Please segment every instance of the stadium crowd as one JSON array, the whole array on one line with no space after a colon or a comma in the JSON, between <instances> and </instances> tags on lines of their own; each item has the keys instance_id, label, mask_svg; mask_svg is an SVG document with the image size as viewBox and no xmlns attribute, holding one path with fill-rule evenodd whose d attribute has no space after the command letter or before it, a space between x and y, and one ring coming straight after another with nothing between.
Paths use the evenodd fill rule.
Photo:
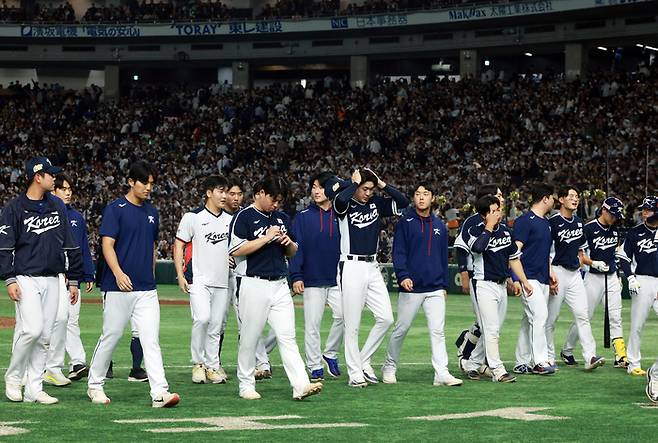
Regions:
<instances>
[{"instance_id":1,"label":"stadium crowd","mask_svg":"<svg viewBox=\"0 0 658 443\"><path fill-rule=\"evenodd\" d=\"M152 200L161 213L160 257L169 258L176 228L183 213L201 202L200 182L205 175L219 172L240 177L247 189L266 171L288 178L294 191L285 208L291 215L309 203L307 180L314 170L331 170L346 178L354 166L367 166L408 194L420 179L428 180L438 189L438 211L453 227L469 213L475 188L480 183L499 183L507 196L507 215L511 221L528 207L527 190L530 183L541 180L554 184L573 183L584 192L583 216L591 218L603 196L593 190L606 188L606 150L608 155L610 192L627 203L628 225L637 222L637 207L645 194L645 156L649 153L649 193L656 193L656 157L658 136L658 75L654 69L643 75L600 73L570 84L557 77L546 76L540 81L518 75L509 81L464 80L457 82L431 77L419 80L393 82L379 77L365 89L351 89L346 81L328 77L303 89L300 85L280 84L244 92L222 85L132 85L129 92L116 103L102 100L102 89L94 87L78 92L43 84L0 86L0 193L3 205L24 187L23 162L38 153L47 155L74 175L76 188L75 205L88 220L93 245L103 207L124 192L122 180L131 161L144 158L158 164L159 176ZM382 231L382 261L390 260L391 224Z\"/></svg>"},{"instance_id":2,"label":"stadium crowd","mask_svg":"<svg viewBox=\"0 0 658 443\"><path fill-rule=\"evenodd\" d=\"M394 12L409 10L425 10L445 8L475 3L499 3L508 1L498 0L367 0L361 2L349 2L341 8L339 0L278 0L272 3L266 3L262 10L237 8L230 7L218 0L133 0L120 5L97 5L93 3L78 20L71 4L67 1L59 3L36 3L33 9L26 9L17 5L7 3L3 0L0 4L0 22L12 23L21 22L48 23L144 23L182 21L227 21L235 19L255 18L266 19L295 18L346 15L357 15Z\"/></svg>"}]
</instances>

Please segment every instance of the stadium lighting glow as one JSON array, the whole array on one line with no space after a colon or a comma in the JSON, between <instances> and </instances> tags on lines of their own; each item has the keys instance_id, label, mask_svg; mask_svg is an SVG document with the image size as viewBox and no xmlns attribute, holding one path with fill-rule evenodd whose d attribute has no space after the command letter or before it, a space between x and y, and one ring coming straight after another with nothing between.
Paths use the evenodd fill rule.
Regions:
<instances>
[{"instance_id":1,"label":"stadium lighting glow","mask_svg":"<svg viewBox=\"0 0 658 443\"><path fill-rule=\"evenodd\" d=\"M532 53L528 52L527 53L526 51L525 56L532 57L533 55Z\"/></svg>"},{"instance_id":2,"label":"stadium lighting glow","mask_svg":"<svg viewBox=\"0 0 658 443\"><path fill-rule=\"evenodd\" d=\"M657 51L658 53L658 48L652 46L640 44L639 43L635 45L638 47L648 49L653 51Z\"/></svg>"},{"instance_id":3,"label":"stadium lighting glow","mask_svg":"<svg viewBox=\"0 0 658 443\"><path fill-rule=\"evenodd\" d=\"M602 46L598 46L597 49L604 51L607 51L607 48Z\"/></svg>"},{"instance_id":4,"label":"stadium lighting glow","mask_svg":"<svg viewBox=\"0 0 658 443\"><path fill-rule=\"evenodd\" d=\"M484 63L485 66L490 66L491 63L490 60L485 60Z\"/></svg>"},{"instance_id":5,"label":"stadium lighting glow","mask_svg":"<svg viewBox=\"0 0 658 443\"><path fill-rule=\"evenodd\" d=\"M134 81L138 81L139 79L139 77L136 73L134 76L133 74L133 79Z\"/></svg>"}]
</instances>

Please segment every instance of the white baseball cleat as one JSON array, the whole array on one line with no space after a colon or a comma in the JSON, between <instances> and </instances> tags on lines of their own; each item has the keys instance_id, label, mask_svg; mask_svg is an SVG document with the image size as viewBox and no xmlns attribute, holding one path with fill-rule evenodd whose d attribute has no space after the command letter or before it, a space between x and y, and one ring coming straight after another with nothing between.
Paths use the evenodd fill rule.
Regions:
<instances>
[{"instance_id":1,"label":"white baseball cleat","mask_svg":"<svg viewBox=\"0 0 658 443\"><path fill-rule=\"evenodd\" d=\"M218 370L217 371L225 380L229 380L229 377L227 373L224 369L220 363Z\"/></svg>"},{"instance_id":2,"label":"white baseball cleat","mask_svg":"<svg viewBox=\"0 0 658 443\"><path fill-rule=\"evenodd\" d=\"M256 400L261 399L261 397L259 393L253 390L249 391L240 392L240 397L247 400Z\"/></svg>"},{"instance_id":3,"label":"white baseball cleat","mask_svg":"<svg viewBox=\"0 0 658 443\"><path fill-rule=\"evenodd\" d=\"M196 364L193 366L192 373L192 379L193 383L198 384L202 384L206 382L206 370L203 364Z\"/></svg>"},{"instance_id":4,"label":"white baseball cleat","mask_svg":"<svg viewBox=\"0 0 658 443\"><path fill-rule=\"evenodd\" d=\"M5 394L8 399L13 402L23 402L22 386L19 384L14 384L6 383Z\"/></svg>"},{"instance_id":5,"label":"white baseball cleat","mask_svg":"<svg viewBox=\"0 0 658 443\"><path fill-rule=\"evenodd\" d=\"M152 400L152 408L167 408L176 406L180 402L180 397L177 393L173 393L165 392L160 396Z\"/></svg>"},{"instance_id":6,"label":"white baseball cleat","mask_svg":"<svg viewBox=\"0 0 658 443\"><path fill-rule=\"evenodd\" d=\"M397 382L396 373L395 371L387 370L383 370L382 373L382 382L385 384L396 384Z\"/></svg>"},{"instance_id":7,"label":"white baseball cleat","mask_svg":"<svg viewBox=\"0 0 658 443\"><path fill-rule=\"evenodd\" d=\"M303 391L301 395L294 396L293 399L301 401L307 397L318 394L322 391L323 387L322 383L317 382L319 383L312 383L306 386Z\"/></svg>"},{"instance_id":8,"label":"white baseball cleat","mask_svg":"<svg viewBox=\"0 0 658 443\"><path fill-rule=\"evenodd\" d=\"M216 384L222 384L227 382L226 377L221 375L218 370L210 369L206 369L205 372L206 379L211 383Z\"/></svg>"},{"instance_id":9,"label":"white baseball cleat","mask_svg":"<svg viewBox=\"0 0 658 443\"><path fill-rule=\"evenodd\" d=\"M97 404L109 404L111 401L106 395L103 390L95 389L88 389L87 394L92 403Z\"/></svg>"},{"instance_id":10,"label":"white baseball cleat","mask_svg":"<svg viewBox=\"0 0 658 443\"><path fill-rule=\"evenodd\" d=\"M463 380L457 378L451 375L452 374L448 374L441 377L435 377L433 384L435 386L452 386L450 387L460 386L463 384Z\"/></svg>"},{"instance_id":11,"label":"white baseball cleat","mask_svg":"<svg viewBox=\"0 0 658 443\"><path fill-rule=\"evenodd\" d=\"M30 403L37 403L45 405L50 405L58 403L58 399L49 395L43 391L39 391L34 397L24 396L23 402Z\"/></svg>"},{"instance_id":12,"label":"white baseball cleat","mask_svg":"<svg viewBox=\"0 0 658 443\"><path fill-rule=\"evenodd\" d=\"M66 386L71 384L71 380L67 378L59 371L51 371L47 370L42 374L42 379L44 383L55 386L60 387Z\"/></svg>"}]
</instances>

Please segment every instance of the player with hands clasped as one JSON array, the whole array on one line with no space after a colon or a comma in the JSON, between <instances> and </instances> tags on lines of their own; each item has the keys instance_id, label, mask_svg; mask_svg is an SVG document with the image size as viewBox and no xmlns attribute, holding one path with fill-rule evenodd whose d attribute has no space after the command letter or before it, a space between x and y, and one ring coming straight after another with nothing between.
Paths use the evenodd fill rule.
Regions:
<instances>
[{"instance_id":1,"label":"player with hands clasped","mask_svg":"<svg viewBox=\"0 0 658 443\"><path fill-rule=\"evenodd\" d=\"M617 268L615 258L615 251L619 241L619 233L612 227L616 222L623 219L623 203L615 197L609 197L604 200L601 208L597 211L597 218L584 225L583 232L587 241L587 249L579 251L581 263L591 267L584 277L584 283L587 296L588 313L591 322L596 307L602 303L607 285L608 295L609 318L610 334L615 354L614 366L626 368L628 364L622 328L622 319L621 284L616 275ZM570 355L573 359L573 351L578 340L579 336L576 324L572 323L569 329L562 352L563 360L568 363Z\"/></svg>"},{"instance_id":2,"label":"player with hands clasped","mask_svg":"<svg viewBox=\"0 0 658 443\"><path fill-rule=\"evenodd\" d=\"M627 278L632 301L631 310L631 322L628 349L628 373L632 375L643 376L647 374L641 367L641 359L640 346L642 329L652 308L658 315L658 244L655 240L658 230L658 196L647 196L641 205L643 222L628 230L623 243L617 254L620 266Z\"/></svg>"},{"instance_id":3,"label":"player with hands clasped","mask_svg":"<svg viewBox=\"0 0 658 443\"><path fill-rule=\"evenodd\" d=\"M256 352L257 343L267 321L275 333L285 371L293 389L293 399L300 400L322 391L322 383L310 383L295 339L295 316L293 303L287 280L288 270L286 259L294 255L299 247L290 235L289 217L277 209L288 194L288 183L282 179L268 176L254 185L254 203L236 214L231 224L229 252L235 258L237 295L241 325L238 361L239 396L248 400L261 399L260 394L255 390Z\"/></svg>"},{"instance_id":4,"label":"player with hands clasped","mask_svg":"<svg viewBox=\"0 0 658 443\"><path fill-rule=\"evenodd\" d=\"M339 376L338 353L343 337L342 301L336 281L336 271L340 254L340 236L331 201L325 196L324 185L334 174L324 172L311 177L309 188L313 202L298 214L293 221L292 230L299 247L296 254L289 261L291 278L294 294L303 294L305 327L304 344L307 368L311 375L311 381L322 381L324 377L323 359L328 368L329 375L333 377ZM332 325L326 341L324 352L321 352L320 326L327 302L331 308L333 319Z\"/></svg>"},{"instance_id":5,"label":"player with hands clasped","mask_svg":"<svg viewBox=\"0 0 658 443\"><path fill-rule=\"evenodd\" d=\"M189 294L192 317L191 350L193 367L192 372L192 383L209 383L220 384L227 381L226 375L220 371L219 349L222 323L231 303L231 298L228 291L229 281L228 236L232 216L224 211L228 182L223 176L211 175L205 179L203 185L205 201L202 206L185 214L179 225L174 246L174 260L179 286L183 292ZM184 246L192 241L192 285L188 281L183 271Z\"/></svg>"},{"instance_id":6,"label":"player with hands clasped","mask_svg":"<svg viewBox=\"0 0 658 443\"><path fill-rule=\"evenodd\" d=\"M579 252L587 247L587 242L583 232L583 222L575 213L579 203L579 191L572 186L564 185L558 191L558 198L560 205L560 211L549 219L553 243L552 268L560 283L557 291L553 296L549 297L546 330L549 362L555 365L554 331L563 301L565 301L573 313L576 327L581 342L586 371L591 371L605 363L605 359L596 355L596 345L592 332L589 318L586 291L580 271L580 264ZM561 355L567 365L573 364L574 359L572 355Z\"/></svg>"},{"instance_id":7,"label":"player with hands clasped","mask_svg":"<svg viewBox=\"0 0 658 443\"><path fill-rule=\"evenodd\" d=\"M100 269L101 287L104 303L102 333L96 346L90 367L87 395L94 404L109 404L110 400L106 395L103 388L112 353L121 339L126 325L130 321L141 339L153 408L174 407L181 400L178 394L169 392L169 387L166 379L159 341L160 309L156 287L155 272L156 245L159 234L159 213L148 201L154 186L155 172L151 165L143 161L137 161L130 166L128 177L129 190L127 194L109 204L104 210L99 233L102 240L102 253L104 260Z\"/></svg>"},{"instance_id":8,"label":"player with hands clasped","mask_svg":"<svg viewBox=\"0 0 658 443\"><path fill-rule=\"evenodd\" d=\"M496 196L489 195L478 198L476 209L481 222L462 233L462 239L468 250L473 256L474 269L472 287L478 320L482 334L477 346L484 346L486 361L491 371L493 381L507 383L516 381L516 378L508 373L500 357L499 346L500 332L505 319L507 308L507 283L510 267L518 281L513 283L514 295L519 296L534 297L534 287L527 279L520 259L521 253L513 241L510 231L501 221L500 201ZM484 361L477 361L474 357L478 353L473 353L468 363L474 366L468 370L475 374L468 374L470 379L479 379L479 372L474 368L484 365Z\"/></svg>"},{"instance_id":9,"label":"player with hands clasped","mask_svg":"<svg viewBox=\"0 0 658 443\"><path fill-rule=\"evenodd\" d=\"M401 214L401 210L409 205L409 200L398 190L384 182L369 169L356 170L352 175L350 184L335 195L334 206L339 222L341 237L341 253L338 270L338 284L341 289L345 330L345 360L348 371L350 387L361 388L379 382L371 365L371 358L382 343L388 329L393 323L393 315L389 295L376 259L381 223L380 218ZM359 331L363 307L369 307L375 318L375 323L363 347L359 350ZM376 187L392 197L387 198L373 195Z\"/></svg>"},{"instance_id":10,"label":"player with hands clasped","mask_svg":"<svg viewBox=\"0 0 658 443\"><path fill-rule=\"evenodd\" d=\"M397 383L396 370L403 341L420 307L424 309L428 324L434 372L434 385L459 386L464 382L448 373L448 357L446 349L444 329L448 279L448 235L446 225L431 212L431 205L434 193L431 187L425 183L421 183L416 188L413 199L415 207L406 209L396 226L393 244L393 263L400 290L398 301L398 317L388 345L385 361L382 370L384 384Z\"/></svg>"},{"instance_id":11,"label":"player with hands clasped","mask_svg":"<svg viewBox=\"0 0 658 443\"><path fill-rule=\"evenodd\" d=\"M526 276L533 288L532 294L524 293L521 297L523 312L520 331L516 349L516 365L512 372L519 374L525 374L532 373L542 375L555 374L555 367L549 364L546 334L547 309L549 298L549 291L554 294L558 289L558 282L550 266L550 252L552 243L550 225L546 216L554 207L553 187L546 184L537 184L531 190L532 204L530 210L515 221L513 235L513 239L522 255L521 260Z\"/></svg>"},{"instance_id":12,"label":"player with hands clasped","mask_svg":"<svg viewBox=\"0 0 658 443\"><path fill-rule=\"evenodd\" d=\"M36 157L26 163L27 191L9 202L2 212L0 219L0 278L5 280L9 297L15 304L17 321L11 358L5 376L5 395L12 402L34 402L48 405L58 403L58 399L44 393L42 377L46 366L47 348L60 301L60 274L65 274L68 280L70 304L76 304L79 296L78 283L83 271L81 251L72 234L65 205L60 199L50 194L54 190L56 174L62 172L61 168L53 166L46 157ZM23 394L21 382L26 374L25 390Z\"/></svg>"}]
</instances>

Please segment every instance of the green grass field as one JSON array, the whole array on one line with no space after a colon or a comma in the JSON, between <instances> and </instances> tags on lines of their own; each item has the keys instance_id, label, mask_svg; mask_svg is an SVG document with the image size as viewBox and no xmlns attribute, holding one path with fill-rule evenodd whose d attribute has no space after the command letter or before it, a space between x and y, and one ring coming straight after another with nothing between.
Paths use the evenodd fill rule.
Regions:
<instances>
[{"instance_id":1,"label":"green grass field","mask_svg":"<svg viewBox=\"0 0 658 443\"><path fill-rule=\"evenodd\" d=\"M599 353L608 359L607 365L590 374L582 371L582 364L575 368L561 366L555 377L521 376L515 384L500 384L484 381L466 381L461 388L432 387L433 371L429 362L429 344L424 315L419 313L403 347L397 385L379 385L360 390L348 389L345 377L326 381L324 393L303 402L294 402L276 350L273 354L274 379L258 383L257 388L263 397L259 402L239 399L235 374L236 349L235 317L231 313L223 358L231 379L227 385L192 385L189 357L190 317L189 306L162 306L161 341L168 380L172 390L182 394L178 408L165 410L151 409L147 384L126 382L130 360L128 330L114 354L116 379L108 380L105 389L112 402L109 406L92 405L86 396L86 382L77 382L66 388L46 387L47 392L60 398L60 405L12 404L3 397L0 401L0 436L19 428L28 432L19 435L0 437L8 441L106 441L169 440L206 441L210 439L277 441L449 441L627 441L656 441L658 408L643 408L638 404L646 404L643 378L635 378L611 366L612 351L599 348ZM451 373L461 376L456 364L454 338L473 321L469 297L452 294L448 300L446 327ZM413 420L408 417L435 416L489 411L503 408L548 408L531 414L548 418L556 416L563 419L527 421L490 416L467 417L444 420ZM520 316L519 299L511 299L501 341L501 353L511 371ZM101 329L101 304L84 303L81 316L82 338L90 358ZM646 324L643 337L644 367L648 367L658 353L658 320L653 315ZM12 329L1 329L0 367L6 368L10 357ZM557 343L562 344L571 316L565 305L558 327ZM161 299L183 299L175 286L161 286L159 290ZM0 316L13 316L13 306L4 294L0 299ZM303 353L303 316L301 306L297 311L297 339ZM223 417L262 417L250 423L251 430L238 429L241 422ZM628 334L630 301L624 299L624 328ZM601 340L601 313L597 313L594 323L596 340ZM371 314L365 313L363 339L372 323ZM386 342L374 359L378 371L383 358ZM150 423L119 423L123 420L155 420ZM330 316L325 315L323 337L328 332ZM277 416L294 416L281 419L271 419Z\"/></svg>"}]
</instances>

